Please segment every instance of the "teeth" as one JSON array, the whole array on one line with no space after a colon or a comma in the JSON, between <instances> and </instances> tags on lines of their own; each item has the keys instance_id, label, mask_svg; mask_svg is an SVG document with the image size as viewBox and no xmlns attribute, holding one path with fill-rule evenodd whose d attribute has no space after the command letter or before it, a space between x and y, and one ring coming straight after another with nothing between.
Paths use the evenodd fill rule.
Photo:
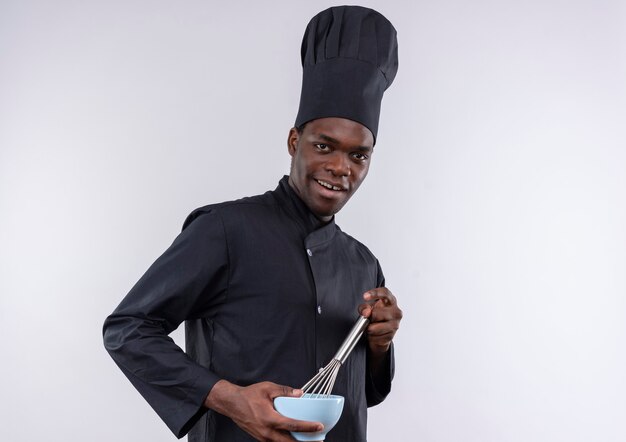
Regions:
<instances>
[{"instance_id":1,"label":"teeth","mask_svg":"<svg viewBox=\"0 0 626 442\"><path fill-rule=\"evenodd\" d=\"M337 191L341 191L342 190L340 187L334 186L330 184L323 181L317 180L318 183L323 186L329 189Z\"/></svg>"}]
</instances>

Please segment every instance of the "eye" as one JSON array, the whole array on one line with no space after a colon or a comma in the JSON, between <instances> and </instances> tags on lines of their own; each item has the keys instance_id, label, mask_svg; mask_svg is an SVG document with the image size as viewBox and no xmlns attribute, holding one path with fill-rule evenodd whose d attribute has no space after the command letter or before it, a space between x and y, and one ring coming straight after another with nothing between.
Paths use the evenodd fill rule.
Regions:
<instances>
[{"instance_id":1,"label":"eye","mask_svg":"<svg viewBox=\"0 0 626 442\"><path fill-rule=\"evenodd\" d=\"M352 154L353 158L354 158L359 161L365 161L369 158L368 155L358 152L356 152Z\"/></svg>"},{"instance_id":2,"label":"eye","mask_svg":"<svg viewBox=\"0 0 626 442\"><path fill-rule=\"evenodd\" d=\"M320 151L326 152L330 150L330 146L329 146L326 144L321 143L317 143L316 142L315 147Z\"/></svg>"}]
</instances>

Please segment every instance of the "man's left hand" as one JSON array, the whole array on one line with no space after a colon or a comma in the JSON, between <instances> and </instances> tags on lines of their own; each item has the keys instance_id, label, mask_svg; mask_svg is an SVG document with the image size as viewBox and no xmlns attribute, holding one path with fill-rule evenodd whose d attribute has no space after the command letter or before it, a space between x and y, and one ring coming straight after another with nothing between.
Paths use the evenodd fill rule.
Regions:
<instances>
[{"instance_id":1,"label":"man's left hand","mask_svg":"<svg viewBox=\"0 0 626 442\"><path fill-rule=\"evenodd\" d=\"M375 355L380 355L386 353L389 349L396 332L398 330L402 316L402 312L398 306L395 296L385 287L381 287L365 292L363 297L366 302L359 306L359 314L370 319L370 323L366 330L369 347L370 351Z\"/></svg>"}]
</instances>

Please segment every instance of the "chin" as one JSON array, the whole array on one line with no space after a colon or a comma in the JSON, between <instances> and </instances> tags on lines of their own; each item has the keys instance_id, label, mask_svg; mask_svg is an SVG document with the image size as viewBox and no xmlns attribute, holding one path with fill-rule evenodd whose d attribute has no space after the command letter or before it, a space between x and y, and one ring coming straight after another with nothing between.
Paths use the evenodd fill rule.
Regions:
<instances>
[{"instance_id":1,"label":"chin","mask_svg":"<svg viewBox=\"0 0 626 442\"><path fill-rule=\"evenodd\" d=\"M326 218L334 216L338 211L339 210L330 210L326 208L322 209L323 208L316 208L309 206L309 210L318 218Z\"/></svg>"},{"instance_id":2,"label":"chin","mask_svg":"<svg viewBox=\"0 0 626 442\"><path fill-rule=\"evenodd\" d=\"M317 201L311 201L317 204L312 204L308 205L310 210L316 217L321 218L327 218L331 217L335 215L344 207L348 200L338 201L331 201L333 202L323 200L321 201Z\"/></svg>"},{"instance_id":3,"label":"chin","mask_svg":"<svg viewBox=\"0 0 626 442\"><path fill-rule=\"evenodd\" d=\"M315 215L320 218L327 217L332 217L338 213L340 211L341 207L337 208L336 208L324 210L319 210L314 212Z\"/></svg>"}]
</instances>

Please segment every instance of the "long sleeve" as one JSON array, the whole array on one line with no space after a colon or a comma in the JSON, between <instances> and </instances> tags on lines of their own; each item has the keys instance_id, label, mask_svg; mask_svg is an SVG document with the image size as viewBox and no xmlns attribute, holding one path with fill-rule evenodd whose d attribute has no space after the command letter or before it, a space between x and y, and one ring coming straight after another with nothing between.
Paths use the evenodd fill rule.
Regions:
<instances>
[{"instance_id":1,"label":"long sleeve","mask_svg":"<svg viewBox=\"0 0 626 442\"><path fill-rule=\"evenodd\" d=\"M213 386L220 378L208 369L196 363L183 352L168 335L185 320L201 317L210 317L226 296L228 284L228 256L223 224L218 214L209 212L198 217L185 228L163 255L158 258L104 323L103 332L105 348L126 376L178 438L184 436L205 410L203 406L204 399Z\"/></svg>"},{"instance_id":2,"label":"long sleeve","mask_svg":"<svg viewBox=\"0 0 626 442\"><path fill-rule=\"evenodd\" d=\"M374 376L369 366L369 356L366 371L366 384L365 382L367 403L368 407L376 406L383 401L389 393L391 389L391 384L394 376L395 368L394 348L393 342L386 356L383 369L379 371L377 376ZM380 265L377 260L377 287L385 287L385 279Z\"/></svg>"}]
</instances>

